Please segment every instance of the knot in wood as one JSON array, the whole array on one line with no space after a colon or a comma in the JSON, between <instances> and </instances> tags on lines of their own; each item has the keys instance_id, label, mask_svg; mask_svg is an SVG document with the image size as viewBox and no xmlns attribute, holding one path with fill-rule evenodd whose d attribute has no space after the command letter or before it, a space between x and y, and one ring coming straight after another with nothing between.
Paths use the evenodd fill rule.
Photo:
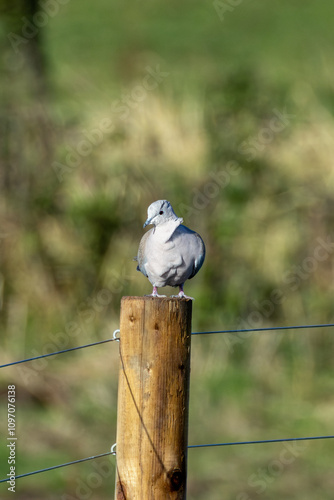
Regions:
<instances>
[{"instance_id":1,"label":"knot in wood","mask_svg":"<svg viewBox=\"0 0 334 500\"><path fill-rule=\"evenodd\" d=\"M184 476L183 472L179 469L174 469L167 475L169 476L170 484L171 491L177 491L180 489L184 482Z\"/></svg>"}]
</instances>

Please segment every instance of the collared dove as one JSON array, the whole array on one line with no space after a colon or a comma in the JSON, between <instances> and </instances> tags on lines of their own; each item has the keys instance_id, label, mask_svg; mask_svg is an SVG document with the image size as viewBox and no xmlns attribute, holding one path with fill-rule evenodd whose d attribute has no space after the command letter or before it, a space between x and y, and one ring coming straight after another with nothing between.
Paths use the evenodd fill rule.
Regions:
<instances>
[{"instance_id":1,"label":"collared dove","mask_svg":"<svg viewBox=\"0 0 334 500\"><path fill-rule=\"evenodd\" d=\"M138 262L137 270L141 271L149 280L153 286L153 293L149 296L158 297L165 297L158 294L157 289L159 287L171 286L179 287L179 292L178 297L193 299L184 294L183 288L185 281L195 276L203 264L205 256L205 246L202 239L197 233L182 225L183 219L176 216L170 203L166 200L159 200L154 202L149 206L147 211L148 217L143 227L152 224L154 227L144 234L140 242L138 252L136 259Z\"/></svg>"}]
</instances>

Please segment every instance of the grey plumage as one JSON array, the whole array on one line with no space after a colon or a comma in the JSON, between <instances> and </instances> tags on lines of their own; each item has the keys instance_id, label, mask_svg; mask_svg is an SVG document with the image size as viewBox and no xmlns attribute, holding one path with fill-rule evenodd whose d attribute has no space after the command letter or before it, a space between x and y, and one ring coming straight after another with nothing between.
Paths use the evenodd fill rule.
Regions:
<instances>
[{"instance_id":1,"label":"grey plumage","mask_svg":"<svg viewBox=\"0 0 334 500\"><path fill-rule=\"evenodd\" d=\"M159 200L148 206L148 217L144 225L153 224L154 227L144 234L140 242L136 260L138 261L137 270L141 271L149 280L153 286L152 296L158 296L157 288L167 286L180 286L179 297L187 297L183 291L183 286L186 280L195 276L203 264L205 256L205 247L202 239L197 233L182 225L183 219L176 216L170 203L166 200Z\"/></svg>"}]
</instances>

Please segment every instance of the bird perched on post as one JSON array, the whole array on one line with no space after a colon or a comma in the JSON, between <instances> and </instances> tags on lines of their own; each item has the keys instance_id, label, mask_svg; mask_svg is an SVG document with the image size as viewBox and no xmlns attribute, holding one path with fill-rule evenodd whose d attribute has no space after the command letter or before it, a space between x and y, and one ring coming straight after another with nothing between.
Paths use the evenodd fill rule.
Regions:
<instances>
[{"instance_id":1,"label":"bird perched on post","mask_svg":"<svg viewBox=\"0 0 334 500\"><path fill-rule=\"evenodd\" d=\"M203 240L197 233L182 225L183 219L178 217L175 213L170 203L166 200L159 200L152 203L148 208L147 215L147 219L143 227L152 224L154 227L144 234L140 242L138 252L136 259L138 262L137 270L141 271L149 280L153 286L153 293L149 296L158 297L165 297L158 294L157 288L167 286L179 287L179 292L178 297L193 299L185 294L183 288L185 281L194 277L202 266L205 258L205 246Z\"/></svg>"}]
</instances>

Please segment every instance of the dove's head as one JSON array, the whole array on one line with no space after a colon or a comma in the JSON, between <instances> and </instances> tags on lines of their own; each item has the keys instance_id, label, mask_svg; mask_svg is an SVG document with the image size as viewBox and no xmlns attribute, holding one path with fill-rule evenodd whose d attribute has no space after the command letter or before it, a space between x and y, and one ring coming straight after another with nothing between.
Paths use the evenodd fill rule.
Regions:
<instances>
[{"instance_id":1,"label":"dove's head","mask_svg":"<svg viewBox=\"0 0 334 500\"><path fill-rule=\"evenodd\" d=\"M143 227L145 228L148 224L153 224L155 227L168 221L181 221L178 223L183 223L183 220L177 217L169 201L165 200L159 200L152 203L148 208L147 213L148 217Z\"/></svg>"}]
</instances>

